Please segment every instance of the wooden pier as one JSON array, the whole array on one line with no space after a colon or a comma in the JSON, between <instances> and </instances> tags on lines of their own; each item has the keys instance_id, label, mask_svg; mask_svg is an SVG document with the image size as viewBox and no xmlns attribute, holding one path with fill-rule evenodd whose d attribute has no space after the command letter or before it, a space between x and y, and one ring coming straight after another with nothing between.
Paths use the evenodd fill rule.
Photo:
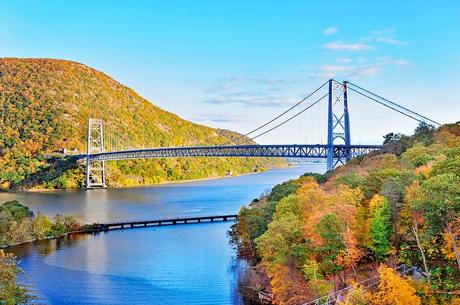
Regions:
<instances>
[{"instance_id":1,"label":"wooden pier","mask_svg":"<svg viewBox=\"0 0 460 305\"><path fill-rule=\"evenodd\" d=\"M83 231L88 233L91 232L95 232L113 230L121 229L138 228L147 227L166 226L175 225L192 224L205 223L220 222L233 221L237 219L237 215L230 215L201 216L195 217L182 217L163 219L134 221L118 222L99 224L94 224L87 228L82 230Z\"/></svg>"}]
</instances>

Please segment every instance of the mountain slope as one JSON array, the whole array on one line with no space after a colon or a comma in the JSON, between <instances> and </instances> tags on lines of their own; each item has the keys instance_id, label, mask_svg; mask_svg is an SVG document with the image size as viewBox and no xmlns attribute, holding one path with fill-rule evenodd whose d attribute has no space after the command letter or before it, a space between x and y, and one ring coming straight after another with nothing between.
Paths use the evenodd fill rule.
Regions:
<instances>
[{"instance_id":1,"label":"mountain slope","mask_svg":"<svg viewBox=\"0 0 460 305\"><path fill-rule=\"evenodd\" d=\"M52 151L73 148L80 152L85 151L87 121L89 117L104 119L105 128L115 130L128 139L131 147L161 147L206 144L210 145L227 142L229 136L238 134L227 131L221 131L184 120L176 115L158 108L129 88L117 82L103 73L79 63L64 60L1 58L0 63L0 186L2 190L28 188L78 188L83 186L83 169L51 155ZM181 159L174 159L121 161L108 163L108 183L113 186L155 183L165 181L207 177L223 175L229 171L236 173L247 172L276 161L263 159L211 158Z\"/></svg>"}]
</instances>

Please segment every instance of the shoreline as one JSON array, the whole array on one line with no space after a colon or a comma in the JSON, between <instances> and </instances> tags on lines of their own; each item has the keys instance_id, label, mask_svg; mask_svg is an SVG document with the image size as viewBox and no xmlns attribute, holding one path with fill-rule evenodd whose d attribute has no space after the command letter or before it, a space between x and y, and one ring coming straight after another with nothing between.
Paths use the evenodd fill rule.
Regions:
<instances>
[{"instance_id":1,"label":"shoreline","mask_svg":"<svg viewBox=\"0 0 460 305\"><path fill-rule=\"evenodd\" d=\"M262 173L266 172L269 170L273 170L291 168L298 166L295 164L289 164L288 166L268 167L256 172L249 172L236 174L232 175L216 176L201 178L170 181L165 181L157 183L149 184L144 184L124 186L108 187L103 189L122 189L135 188L152 187L177 184L198 182L211 180L224 179ZM0 193L8 193L12 194L17 193L43 193L66 192L73 192L84 191L87 189L27 189L29 190L8 191Z\"/></svg>"}]
</instances>

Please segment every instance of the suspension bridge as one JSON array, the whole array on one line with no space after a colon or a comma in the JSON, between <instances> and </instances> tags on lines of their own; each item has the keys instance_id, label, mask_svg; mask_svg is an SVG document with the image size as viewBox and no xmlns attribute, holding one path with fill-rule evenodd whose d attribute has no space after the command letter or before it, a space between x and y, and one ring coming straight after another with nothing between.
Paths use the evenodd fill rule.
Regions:
<instances>
[{"instance_id":1,"label":"suspension bridge","mask_svg":"<svg viewBox=\"0 0 460 305\"><path fill-rule=\"evenodd\" d=\"M331 170L338 165L343 164L353 158L382 148L382 145L355 145L351 142L349 109L348 104L350 91L380 105L390 109L418 122L422 122L436 126L441 125L433 120L383 97L349 81L340 82L330 79L283 112L254 129L236 138L222 144L209 146L205 145L177 147L164 147L133 149L120 149L115 145L110 145L109 149L105 149L104 140L103 123L101 119L89 119L87 134L87 154L76 156L81 159L86 159L86 188L105 187L105 161L135 159L178 157L262 157L326 159L327 169ZM254 140L267 134L271 133L295 119L326 99L327 101L327 139L326 144L267 144L261 145L255 144ZM118 137L108 139L110 143L125 142L120 134Z\"/></svg>"}]
</instances>

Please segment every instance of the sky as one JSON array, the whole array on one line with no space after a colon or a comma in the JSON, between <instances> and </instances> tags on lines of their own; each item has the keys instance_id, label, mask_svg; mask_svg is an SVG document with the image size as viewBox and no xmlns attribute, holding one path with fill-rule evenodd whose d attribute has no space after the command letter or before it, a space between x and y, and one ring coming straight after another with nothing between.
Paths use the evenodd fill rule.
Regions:
<instances>
[{"instance_id":1,"label":"sky","mask_svg":"<svg viewBox=\"0 0 460 305\"><path fill-rule=\"evenodd\" d=\"M196 1L118 1L98 0L52 1L0 0L0 57L41 57L66 59L80 62L104 72L118 81L130 87L157 106L197 123L245 133L279 114L330 78L351 81L442 123L460 121L459 91L460 85L460 1L272 1L268 0ZM378 143L388 131L411 133L418 123L350 93L349 100L353 143ZM326 120L325 103L320 103L277 132L257 139L262 143L284 142L295 143L317 143L326 141Z\"/></svg>"}]
</instances>

